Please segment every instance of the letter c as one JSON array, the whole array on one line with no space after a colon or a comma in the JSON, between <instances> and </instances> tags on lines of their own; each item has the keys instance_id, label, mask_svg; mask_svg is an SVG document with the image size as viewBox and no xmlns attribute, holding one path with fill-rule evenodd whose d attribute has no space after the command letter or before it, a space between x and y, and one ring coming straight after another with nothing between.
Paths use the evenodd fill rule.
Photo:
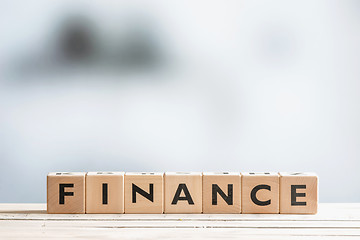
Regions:
<instances>
[{"instance_id":1,"label":"letter c","mask_svg":"<svg viewBox=\"0 0 360 240\"><path fill-rule=\"evenodd\" d=\"M266 201L260 201L256 196L257 192L262 189L264 189L270 191L271 191L271 186L262 184L263 185L258 185L253 188L251 192L251 200L257 205L262 206L266 206L271 204L271 199L270 199Z\"/></svg>"}]
</instances>

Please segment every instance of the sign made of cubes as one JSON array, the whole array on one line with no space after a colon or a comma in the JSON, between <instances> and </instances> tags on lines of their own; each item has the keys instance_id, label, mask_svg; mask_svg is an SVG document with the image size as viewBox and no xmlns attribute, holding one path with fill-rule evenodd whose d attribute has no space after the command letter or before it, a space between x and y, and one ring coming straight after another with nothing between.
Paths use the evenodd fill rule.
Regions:
<instances>
[{"instance_id":1,"label":"sign made of cubes","mask_svg":"<svg viewBox=\"0 0 360 240\"><path fill-rule=\"evenodd\" d=\"M68 213L72 214L87 213L112 213L116 214L127 213L150 213L154 214L171 213L236 213L253 214L257 213L288 214L313 214L317 213L318 197L318 176L313 173L287 173L283 172L251 173L228 172L214 173L200 173L196 172L186 173L169 172L163 173L135 173L113 172L58 172L47 174L47 213Z\"/></svg>"}]
</instances>

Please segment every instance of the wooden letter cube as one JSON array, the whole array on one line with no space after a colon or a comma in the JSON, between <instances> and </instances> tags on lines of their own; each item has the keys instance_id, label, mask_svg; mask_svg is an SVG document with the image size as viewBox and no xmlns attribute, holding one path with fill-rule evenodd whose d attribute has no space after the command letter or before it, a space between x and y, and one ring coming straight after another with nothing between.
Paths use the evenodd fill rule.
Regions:
<instances>
[{"instance_id":1,"label":"wooden letter cube","mask_svg":"<svg viewBox=\"0 0 360 240\"><path fill-rule=\"evenodd\" d=\"M86 176L86 213L124 213L124 172L89 172Z\"/></svg>"},{"instance_id":2,"label":"wooden letter cube","mask_svg":"<svg viewBox=\"0 0 360 240\"><path fill-rule=\"evenodd\" d=\"M279 213L279 177L278 173L242 173L242 213Z\"/></svg>"},{"instance_id":3,"label":"wooden letter cube","mask_svg":"<svg viewBox=\"0 0 360 240\"><path fill-rule=\"evenodd\" d=\"M318 176L314 173L286 173L280 172L280 214L288 214L290 213L295 214L313 214L317 213L318 199Z\"/></svg>"},{"instance_id":4,"label":"wooden letter cube","mask_svg":"<svg viewBox=\"0 0 360 240\"><path fill-rule=\"evenodd\" d=\"M203 173L203 213L241 213L241 177L240 173L229 173L225 172L223 173Z\"/></svg>"},{"instance_id":5,"label":"wooden letter cube","mask_svg":"<svg viewBox=\"0 0 360 240\"><path fill-rule=\"evenodd\" d=\"M70 213L74 214L79 213L85 213L85 173L73 172L59 172L55 173L49 173L47 177L47 213Z\"/></svg>"},{"instance_id":6,"label":"wooden letter cube","mask_svg":"<svg viewBox=\"0 0 360 240\"><path fill-rule=\"evenodd\" d=\"M165 212L166 213L202 213L202 173L173 173L169 172L165 174Z\"/></svg>"},{"instance_id":7,"label":"wooden letter cube","mask_svg":"<svg viewBox=\"0 0 360 240\"><path fill-rule=\"evenodd\" d=\"M125 213L163 213L163 173L125 173Z\"/></svg>"}]
</instances>

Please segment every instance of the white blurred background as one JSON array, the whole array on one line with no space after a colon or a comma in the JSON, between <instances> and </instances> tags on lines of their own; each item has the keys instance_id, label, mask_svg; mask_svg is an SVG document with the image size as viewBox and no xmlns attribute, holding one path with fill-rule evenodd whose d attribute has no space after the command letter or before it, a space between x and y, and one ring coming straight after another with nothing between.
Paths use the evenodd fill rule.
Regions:
<instances>
[{"instance_id":1,"label":"white blurred background","mask_svg":"<svg viewBox=\"0 0 360 240\"><path fill-rule=\"evenodd\" d=\"M354 190L360 182L360 2L354 0L324 1L230 1L104 0L91 1L57 0L0 0L0 202L46 202L46 174L51 171L230 171L316 171L320 177L320 202L360 202L360 191Z\"/></svg>"}]
</instances>

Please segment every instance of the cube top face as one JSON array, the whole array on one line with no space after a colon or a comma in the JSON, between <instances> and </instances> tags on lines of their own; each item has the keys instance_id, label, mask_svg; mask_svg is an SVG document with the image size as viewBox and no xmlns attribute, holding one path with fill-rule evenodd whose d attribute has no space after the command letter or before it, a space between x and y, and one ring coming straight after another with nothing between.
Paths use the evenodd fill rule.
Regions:
<instances>
[{"instance_id":1,"label":"cube top face","mask_svg":"<svg viewBox=\"0 0 360 240\"><path fill-rule=\"evenodd\" d=\"M241 175L240 172L205 172L204 171L203 176L207 175L214 176L239 176Z\"/></svg>"},{"instance_id":2,"label":"cube top face","mask_svg":"<svg viewBox=\"0 0 360 240\"><path fill-rule=\"evenodd\" d=\"M280 175L276 172L245 172L240 174L243 176L276 176Z\"/></svg>"},{"instance_id":3,"label":"cube top face","mask_svg":"<svg viewBox=\"0 0 360 240\"><path fill-rule=\"evenodd\" d=\"M163 195L164 191L163 186L163 173L125 173L125 213L163 213L164 208L163 199Z\"/></svg>"},{"instance_id":4,"label":"cube top face","mask_svg":"<svg viewBox=\"0 0 360 240\"><path fill-rule=\"evenodd\" d=\"M165 213L202 213L202 173L195 172L193 173L165 173L164 178L164 195Z\"/></svg>"},{"instance_id":5,"label":"cube top face","mask_svg":"<svg viewBox=\"0 0 360 240\"><path fill-rule=\"evenodd\" d=\"M227 174L210 174L204 173L203 178L203 213L241 213L241 177L239 173Z\"/></svg>"},{"instance_id":6,"label":"cube top face","mask_svg":"<svg viewBox=\"0 0 360 240\"><path fill-rule=\"evenodd\" d=\"M118 175L122 176L126 173L122 172L114 172L109 171L105 172L89 172L85 175L92 176L120 176Z\"/></svg>"},{"instance_id":7,"label":"cube top face","mask_svg":"<svg viewBox=\"0 0 360 240\"><path fill-rule=\"evenodd\" d=\"M131 176L163 176L163 173L159 172L126 172L126 174L124 175Z\"/></svg>"},{"instance_id":8,"label":"cube top face","mask_svg":"<svg viewBox=\"0 0 360 240\"><path fill-rule=\"evenodd\" d=\"M165 174L163 175L168 176L188 176L186 175L193 176L202 176L202 173L200 172L165 172Z\"/></svg>"},{"instance_id":9,"label":"cube top face","mask_svg":"<svg viewBox=\"0 0 360 240\"><path fill-rule=\"evenodd\" d=\"M86 213L124 213L124 173L120 172L89 172L86 176Z\"/></svg>"},{"instance_id":10,"label":"cube top face","mask_svg":"<svg viewBox=\"0 0 360 240\"><path fill-rule=\"evenodd\" d=\"M50 172L49 174L48 172L48 177L55 176L69 177L78 176L83 176L83 177L87 174L84 172Z\"/></svg>"},{"instance_id":11,"label":"cube top face","mask_svg":"<svg viewBox=\"0 0 360 240\"><path fill-rule=\"evenodd\" d=\"M280 173L280 213L285 214L316 214L318 206L318 176L314 173L293 174L289 173Z\"/></svg>"},{"instance_id":12,"label":"cube top face","mask_svg":"<svg viewBox=\"0 0 360 240\"><path fill-rule=\"evenodd\" d=\"M311 177L315 177L313 176L317 177L317 174L313 172L281 172L278 174L282 176L295 177L300 177L298 176L304 177L308 176Z\"/></svg>"},{"instance_id":13,"label":"cube top face","mask_svg":"<svg viewBox=\"0 0 360 240\"><path fill-rule=\"evenodd\" d=\"M279 175L276 173L268 173L256 174L246 173L242 175L242 213L279 213Z\"/></svg>"},{"instance_id":14,"label":"cube top face","mask_svg":"<svg viewBox=\"0 0 360 240\"><path fill-rule=\"evenodd\" d=\"M49 173L47 177L47 213L85 213L85 173L77 173Z\"/></svg>"}]
</instances>

